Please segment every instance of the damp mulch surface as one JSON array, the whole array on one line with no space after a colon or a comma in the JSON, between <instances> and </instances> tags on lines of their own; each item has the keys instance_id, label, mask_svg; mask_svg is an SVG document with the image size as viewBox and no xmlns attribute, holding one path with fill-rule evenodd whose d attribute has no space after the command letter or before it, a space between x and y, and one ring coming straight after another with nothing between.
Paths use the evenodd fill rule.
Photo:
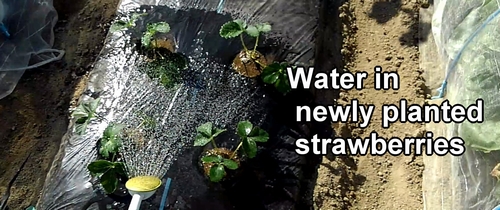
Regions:
<instances>
[{"instance_id":1,"label":"damp mulch surface","mask_svg":"<svg viewBox=\"0 0 500 210\"><path fill-rule=\"evenodd\" d=\"M216 183L210 182L200 161L203 153L212 148L210 144L204 147L190 148L185 150L175 161L166 176L172 178L172 184L169 192L167 204L167 209L312 209L312 193L317 167L322 158L317 156L298 155L295 151L295 141L300 138L311 138L313 134L331 135L330 124L306 123L296 123L295 106L314 106L315 97L309 91L301 90L294 90L285 95L277 91L274 86L265 84L257 78L246 78L249 85L235 88L249 88L253 91L252 104L258 104L247 115L250 121L268 132L270 137L267 143L258 143L259 150L255 158L249 159L243 158L238 169L230 173L222 182ZM181 30L204 30L199 28L195 29L196 23L190 26L189 22L201 21L208 17L213 21L212 26L204 26L213 31L214 25L218 27L232 18L212 12L208 14L199 10L177 11L164 7L155 7L148 9L152 15L146 17L137 23L138 27L131 33L135 38L130 42L136 44L146 27L147 23L163 21L174 23L170 25L175 35L164 37L167 43L180 35L187 40L191 40L190 33L185 36L174 28L185 28ZM225 73L219 77L232 76L238 73L231 68L233 60L240 52L241 44L236 41L216 46L222 38L218 37L209 51L216 55L218 63L227 66L225 70L231 74ZM187 63L187 67L180 72L176 72L176 82L198 89L204 89L203 79L195 76L199 74L200 68ZM230 123L226 123L227 132L217 137L217 143L222 147L233 149L237 147L237 142L233 141L236 135L235 129L239 121L236 116ZM271 46L263 42L257 50L264 55L271 54L286 54L286 49L280 44ZM163 189L161 187L153 197L143 202L143 209L156 209L160 206ZM170 51L175 51L175 58L187 57L182 52L188 52L193 50L191 45L181 40L175 40L180 42L177 49L171 48L171 44L167 44ZM112 198L125 202L130 197L125 194L116 195ZM272 56L277 61L284 61L280 56ZM223 89L218 89L220 96L225 94ZM218 36L219 33L205 37L210 40L210 36ZM175 21L184 17L184 21ZM164 56L171 52L162 52ZM199 123L205 123L201 117ZM196 132L196 125L191 130ZM161 14L175 14L167 16ZM139 45L136 49L143 49ZM169 82L162 85L169 86Z\"/></svg>"}]
</instances>

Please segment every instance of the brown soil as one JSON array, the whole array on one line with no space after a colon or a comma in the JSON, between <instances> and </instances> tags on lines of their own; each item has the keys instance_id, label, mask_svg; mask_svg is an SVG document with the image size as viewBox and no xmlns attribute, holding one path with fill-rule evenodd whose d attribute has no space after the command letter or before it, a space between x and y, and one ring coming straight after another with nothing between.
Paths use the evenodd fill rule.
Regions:
<instances>
[{"instance_id":1,"label":"brown soil","mask_svg":"<svg viewBox=\"0 0 500 210\"><path fill-rule=\"evenodd\" d=\"M423 133L424 126L420 124L395 123L388 129L381 128L381 106L385 104L399 104L399 99L407 99L411 103L423 105L425 86L419 69L418 38L418 3L414 0L388 1L376 1L354 0L345 4L341 9L341 18L344 24L343 28L344 44L342 52L347 69L353 72L367 71L371 73L365 83L365 89L342 92L338 101L341 104L348 104L351 99L358 99L363 104L374 104L376 108L369 127L364 129L357 128L355 124L334 124L334 129L344 137L366 137L373 131L386 138L396 137L403 138L407 136L417 137ZM383 156L358 156L333 158L325 157L319 169L319 173L314 195L314 201L317 208L325 210L356 209L404 210L423 209L421 185L423 166L422 156L393 156L388 154ZM401 89L397 90L378 91L373 89L373 68L379 64L385 71L397 71L400 77Z\"/></svg>"},{"instance_id":2,"label":"brown soil","mask_svg":"<svg viewBox=\"0 0 500 210\"><path fill-rule=\"evenodd\" d=\"M170 39L157 39L151 42L151 46L154 48L161 48L169 50L171 52L175 52L175 42Z\"/></svg>"},{"instance_id":3,"label":"brown soil","mask_svg":"<svg viewBox=\"0 0 500 210\"><path fill-rule=\"evenodd\" d=\"M265 65L269 64L268 63L268 62L265 56L264 56L259 52L251 53L247 53L243 50L234 58L232 67L240 74L247 77L252 78L256 77L260 75L262 70L260 64ZM252 56L248 55L252 53Z\"/></svg>"},{"instance_id":4,"label":"brown soil","mask_svg":"<svg viewBox=\"0 0 500 210\"><path fill-rule=\"evenodd\" d=\"M55 48L65 50L66 54L62 60L25 73L13 93L0 101L0 156L2 160L0 164L0 195L3 195L9 182L27 155L31 153L30 158L16 180L11 189L11 194L8 204L9 208L14 210L23 209L36 203L53 159L59 148L60 141L67 129L68 123L68 107L74 105L84 87L85 78L100 50L108 28L105 24L110 22L115 13L118 0L91 0L77 1L55 0L54 5L59 14L59 19L56 29Z\"/></svg>"},{"instance_id":5,"label":"brown soil","mask_svg":"<svg viewBox=\"0 0 500 210\"><path fill-rule=\"evenodd\" d=\"M215 156L219 155L224 158L230 159L236 161L238 164L239 166L239 160L237 156L231 158L233 151L230 150L226 148L216 148L214 149L208 150L206 151L204 156L210 156L215 155ZM202 163L205 174L206 175L208 176L210 174L210 170L213 165L213 163Z\"/></svg>"}]
</instances>

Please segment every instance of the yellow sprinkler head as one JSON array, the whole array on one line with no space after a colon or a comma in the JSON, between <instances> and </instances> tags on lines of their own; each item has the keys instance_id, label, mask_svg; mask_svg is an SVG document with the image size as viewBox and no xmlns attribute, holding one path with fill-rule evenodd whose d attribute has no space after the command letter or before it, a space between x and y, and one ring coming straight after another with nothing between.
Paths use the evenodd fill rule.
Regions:
<instances>
[{"instance_id":1,"label":"yellow sprinkler head","mask_svg":"<svg viewBox=\"0 0 500 210\"><path fill-rule=\"evenodd\" d=\"M138 176L130 179L126 182L125 187L129 190L137 192L147 192L154 191L160 187L162 183L162 182L159 178L152 176Z\"/></svg>"}]
</instances>

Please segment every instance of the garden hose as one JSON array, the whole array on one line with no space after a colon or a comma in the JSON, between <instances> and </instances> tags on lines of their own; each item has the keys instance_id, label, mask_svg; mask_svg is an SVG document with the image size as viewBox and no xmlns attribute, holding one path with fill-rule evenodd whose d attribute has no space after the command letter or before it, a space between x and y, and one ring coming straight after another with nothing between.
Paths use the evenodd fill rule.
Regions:
<instances>
[{"instance_id":1,"label":"garden hose","mask_svg":"<svg viewBox=\"0 0 500 210\"><path fill-rule=\"evenodd\" d=\"M11 38L9 37L11 36L7 29L3 23L0 23L0 32L4 34L7 38Z\"/></svg>"},{"instance_id":2,"label":"garden hose","mask_svg":"<svg viewBox=\"0 0 500 210\"><path fill-rule=\"evenodd\" d=\"M6 15L7 11L6 6L4 6L3 0L0 0L0 32L3 34L8 38L10 38L10 34L7 29L7 28L3 23L3 21Z\"/></svg>"},{"instance_id":3,"label":"garden hose","mask_svg":"<svg viewBox=\"0 0 500 210\"><path fill-rule=\"evenodd\" d=\"M164 210L166 202L167 202L167 198L169 189L171 184L171 178L167 178L166 185L165 183L164 191L163 193L161 202L159 210Z\"/></svg>"},{"instance_id":4,"label":"garden hose","mask_svg":"<svg viewBox=\"0 0 500 210\"><path fill-rule=\"evenodd\" d=\"M493 20L500 14L500 9L498 9L486 19L484 23L478 28L473 32L463 45L447 69L445 78L441 86L437 91L438 91L438 95L437 96L433 96L432 99L439 99L444 97L444 94L446 90L448 80L450 75L455 68L464 51L472 41L479 33L481 31Z\"/></svg>"}]
</instances>

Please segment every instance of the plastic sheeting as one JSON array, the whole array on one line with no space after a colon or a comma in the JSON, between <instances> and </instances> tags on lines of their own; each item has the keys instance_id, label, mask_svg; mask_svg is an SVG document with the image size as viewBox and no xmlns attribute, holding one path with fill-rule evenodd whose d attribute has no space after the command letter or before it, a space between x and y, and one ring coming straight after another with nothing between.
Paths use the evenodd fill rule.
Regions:
<instances>
[{"instance_id":1,"label":"plastic sheeting","mask_svg":"<svg viewBox=\"0 0 500 210\"><path fill-rule=\"evenodd\" d=\"M241 49L240 39L228 40L218 37L221 24L233 19L242 19L250 22L270 22L273 27L272 32L266 35L258 50L267 55L273 55L278 60L286 60L293 63L310 65L314 64L315 36L319 15L319 1L257 0L234 0L221 3L215 0L145 1L123 0L119 6L119 13L129 17L132 12L149 14L136 22L137 26L124 34L117 32L109 35L105 47L92 72L86 93L82 97L80 101L98 97L102 100L97 113L107 120L92 120L85 135L78 136L71 132L66 135L46 181L37 210L79 209L96 194L86 184L90 179L86 166L96 157L95 145L109 121L139 125L138 111L155 117L159 122L152 137L166 141L162 146L160 156L146 157L150 161L164 161L163 166L170 168L167 176L172 178L172 191L169 195L168 204L175 209L232 209L237 203L247 209L294 209L301 197L306 197L304 189L308 189L308 171L314 171L318 157L312 160L306 156L300 156L295 153L294 140L320 131L314 129L326 130L318 126L298 125L294 122L293 105L309 104L313 98L306 98L307 94L300 93L282 97L251 79L243 77L230 68L231 61ZM196 127L202 123L210 121L229 130L222 138L227 140L222 145L235 146L234 129L240 120L249 120L267 130L272 138L255 160L247 163L245 175L224 193L213 189L196 166L202 150L192 147ZM170 24L170 34L176 42L177 51L189 57L190 66L184 73L187 79L183 84L170 89L164 88L137 70L142 58L130 48L129 36L137 38L145 28L146 23L164 21ZM158 205L161 196L157 196L142 204L144 208ZM325 64L322 68L334 68ZM248 45L254 40L246 40ZM73 130L73 124L68 130Z\"/></svg>"},{"instance_id":2,"label":"plastic sheeting","mask_svg":"<svg viewBox=\"0 0 500 210\"><path fill-rule=\"evenodd\" d=\"M10 94L14 89L25 70L32 69L62 58L64 51L52 49L54 38L53 29L57 21L57 13L52 4L52 0L0 0L0 20L7 30L10 37L0 33L0 99Z\"/></svg>"},{"instance_id":3,"label":"plastic sheeting","mask_svg":"<svg viewBox=\"0 0 500 210\"><path fill-rule=\"evenodd\" d=\"M463 138L467 145L465 154L457 157L450 156L444 157L426 157L426 171L424 175L424 195L426 203L426 209L435 209L458 210L462 209L485 210L494 209L500 202L500 196L497 179L490 174L496 164L500 162L500 148L498 128L500 124L499 112L500 56L500 45L498 41L500 34L500 2L493 0L470 0L466 1L452 0L434 1L434 13L432 19L432 34L441 58L439 67L442 71L437 74L444 74L444 80L447 84L445 98L453 104L460 104L466 107L474 103L478 99L484 99L484 122L474 124L468 123L434 126L434 131L450 138L456 136ZM423 56L424 59L430 59L430 56Z\"/></svg>"}]
</instances>

